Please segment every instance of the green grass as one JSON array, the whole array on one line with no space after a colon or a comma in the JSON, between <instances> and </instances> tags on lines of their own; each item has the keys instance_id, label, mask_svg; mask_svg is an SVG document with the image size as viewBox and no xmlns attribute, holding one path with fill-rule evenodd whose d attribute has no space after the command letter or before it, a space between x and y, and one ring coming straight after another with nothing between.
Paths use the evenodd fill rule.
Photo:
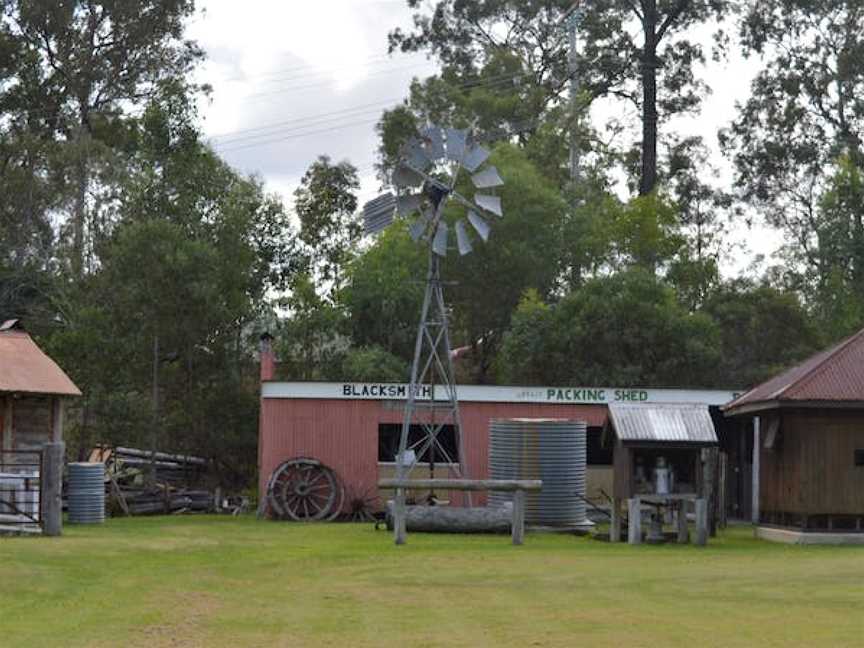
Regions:
<instances>
[{"instance_id":1,"label":"green grass","mask_svg":"<svg viewBox=\"0 0 864 648\"><path fill-rule=\"evenodd\" d=\"M116 519L98 527L66 527L62 538L0 538L0 646L146 646L150 647L457 646L844 646L864 646L864 548L795 547L753 540L749 528L732 528L705 548L672 545L629 547L562 535L529 534L523 547L511 547L508 537L409 534L407 546L394 547L390 535L369 525L304 525L229 518L192 517Z\"/></svg>"}]
</instances>

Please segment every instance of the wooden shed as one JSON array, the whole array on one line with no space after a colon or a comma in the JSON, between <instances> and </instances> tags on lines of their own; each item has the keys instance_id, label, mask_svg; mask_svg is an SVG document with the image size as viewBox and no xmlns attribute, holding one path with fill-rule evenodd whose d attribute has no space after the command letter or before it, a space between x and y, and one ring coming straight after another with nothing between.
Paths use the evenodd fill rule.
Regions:
<instances>
[{"instance_id":1,"label":"wooden shed","mask_svg":"<svg viewBox=\"0 0 864 648\"><path fill-rule=\"evenodd\" d=\"M655 494L657 489L653 474L660 459L673 476L669 491L679 493L700 494L702 490L702 448L716 448L718 441L707 405L691 404L614 404L609 406L609 418L608 431L612 433L614 440L613 466L614 474L614 498L626 499L638 494Z\"/></svg>"},{"instance_id":2,"label":"wooden shed","mask_svg":"<svg viewBox=\"0 0 864 648\"><path fill-rule=\"evenodd\" d=\"M864 334L864 330L752 389L722 408L726 416L752 419L755 431L754 450L754 519L759 537L792 542L864 542Z\"/></svg>"},{"instance_id":3,"label":"wooden shed","mask_svg":"<svg viewBox=\"0 0 864 648\"><path fill-rule=\"evenodd\" d=\"M631 542L640 542L640 510L644 503L660 508L673 508L679 511L681 531L680 540L686 539L686 516L689 503L698 504L697 512L710 500L712 476L706 466L716 466L716 451L718 440L708 406L703 404L659 403L655 404L610 404L607 428L607 441L613 443L613 519L611 539L617 542L620 531L620 515L622 502L627 501L630 526L628 533ZM707 527L708 519L697 518L697 527ZM702 515L709 516L707 507Z\"/></svg>"},{"instance_id":4,"label":"wooden shed","mask_svg":"<svg viewBox=\"0 0 864 648\"><path fill-rule=\"evenodd\" d=\"M63 406L65 398L81 396L81 392L56 363L39 348L17 320L10 320L0 325L0 410L2 414L2 427L0 431L0 469L18 462L22 453L40 450L44 442L63 440Z\"/></svg>"}]
</instances>

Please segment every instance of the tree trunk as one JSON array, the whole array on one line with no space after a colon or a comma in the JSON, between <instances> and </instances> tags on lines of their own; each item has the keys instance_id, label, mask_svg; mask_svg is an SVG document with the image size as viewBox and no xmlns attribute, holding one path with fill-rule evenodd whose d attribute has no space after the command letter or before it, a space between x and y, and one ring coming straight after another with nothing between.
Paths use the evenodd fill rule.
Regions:
<instances>
[{"instance_id":1,"label":"tree trunk","mask_svg":"<svg viewBox=\"0 0 864 648\"><path fill-rule=\"evenodd\" d=\"M79 131L76 144L77 152L77 160L75 166L76 191L72 217L73 238L71 263L72 273L75 278L83 277L84 267L84 234L86 213L87 165L85 158L84 131L83 126Z\"/></svg>"},{"instance_id":2,"label":"tree trunk","mask_svg":"<svg viewBox=\"0 0 864 648\"><path fill-rule=\"evenodd\" d=\"M656 82L657 58L657 17L656 0L647 0L642 3L644 8L643 21L644 45L640 62L640 68L643 94L642 111L642 127L643 134L642 141L641 174L639 194L643 196L649 194L654 189L657 178L657 110L656 106L657 96Z\"/></svg>"},{"instance_id":3,"label":"tree trunk","mask_svg":"<svg viewBox=\"0 0 864 648\"><path fill-rule=\"evenodd\" d=\"M479 507L467 508L452 506L405 506L406 531L454 533L510 533L513 514L513 504L508 502L502 507ZM393 510L392 503L388 503L387 530L393 529Z\"/></svg>"}]
</instances>

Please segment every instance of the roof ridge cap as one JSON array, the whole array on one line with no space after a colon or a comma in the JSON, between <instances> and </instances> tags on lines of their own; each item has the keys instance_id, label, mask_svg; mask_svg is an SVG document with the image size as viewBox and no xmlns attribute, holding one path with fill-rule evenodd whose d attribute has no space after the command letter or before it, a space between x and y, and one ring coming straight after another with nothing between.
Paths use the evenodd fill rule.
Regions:
<instances>
[{"instance_id":1,"label":"roof ridge cap","mask_svg":"<svg viewBox=\"0 0 864 648\"><path fill-rule=\"evenodd\" d=\"M776 398L784 392L793 388L803 388L827 370L828 361L836 357L843 355L859 337L864 337L864 328L838 343L833 349L829 349L825 356L817 366L794 381L773 393L772 397Z\"/></svg>"}]
</instances>

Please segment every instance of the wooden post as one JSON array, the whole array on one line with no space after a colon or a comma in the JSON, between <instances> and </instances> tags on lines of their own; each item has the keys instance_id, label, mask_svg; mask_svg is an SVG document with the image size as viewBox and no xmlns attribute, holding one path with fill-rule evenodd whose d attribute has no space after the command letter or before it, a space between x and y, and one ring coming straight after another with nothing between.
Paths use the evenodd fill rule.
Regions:
<instances>
[{"instance_id":1,"label":"wooden post","mask_svg":"<svg viewBox=\"0 0 864 648\"><path fill-rule=\"evenodd\" d=\"M716 448L708 448L703 451L705 480L703 497L705 498L707 507L707 524L710 537L716 537L716 516L717 508L716 504L717 496L717 456L718 452Z\"/></svg>"},{"instance_id":2,"label":"wooden post","mask_svg":"<svg viewBox=\"0 0 864 648\"><path fill-rule=\"evenodd\" d=\"M679 502L677 514L677 527L678 529L677 542L683 544L688 542L689 538L687 515L687 500L682 498Z\"/></svg>"},{"instance_id":3,"label":"wooden post","mask_svg":"<svg viewBox=\"0 0 864 648\"><path fill-rule=\"evenodd\" d=\"M752 471L752 523L757 526L760 521L760 452L761 448L760 429L760 421L759 417L754 417L753 422L753 448Z\"/></svg>"},{"instance_id":4,"label":"wooden post","mask_svg":"<svg viewBox=\"0 0 864 648\"><path fill-rule=\"evenodd\" d=\"M727 499L728 487L728 454L720 451L719 456L718 495L718 522L721 529L727 528L727 515L728 503Z\"/></svg>"},{"instance_id":5,"label":"wooden post","mask_svg":"<svg viewBox=\"0 0 864 648\"><path fill-rule=\"evenodd\" d=\"M3 418L2 433L0 436L0 452L7 452L13 450L13 399L11 395L7 395L4 400ZM6 463L11 463L11 458L4 455L0 455L0 468L4 468Z\"/></svg>"},{"instance_id":6,"label":"wooden post","mask_svg":"<svg viewBox=\"0 0 864 648\"><path fill-rule=\"evenodd\" d=\"M708 537L707 500L704 498L697 498L695 502L696 534L696 544L699 546L706 546Z\"/></svg>"},{"instance_id":7,"label":"wooden post","mask_svg":"<svg viewBox=\"0 0 864 648\"><path fill-rule=\"evenodd\" d=\"M513 501L512 541L513 545L522 545L524 541L525 502L525 491L520 489L514 492Z\"/></svg>"},{"instance_id":8,"label":"wooden post","mask_svg":"<svg viewBox=\"0 0 864 648\"><path fill-rule=\"evenodd\" d=\"M62 397L56 395L52 400L53 409L52 414L52 442L56 443L63 441L64 411L64 403Z\"/></svg>"},{"instance_id":9,"label":"wooden post","mask_svg":"<svg viewBox=\"0 0 864 648\"><path fill-rule=\"evenodd\" d=\"M628 504L628 543L634 545L641 544L641 504L639 496L627 500Z\"/></svg>"},{"instance_id":10,"label":"wooden post","mask_svg":"<svg viewBox=\"0 0 864 648\"><path fill-rule=\"evenodd\" d=\"M394 502L393 513L394 519L393 523L394 533L394 540L396 545L401 545L405 544L406 540L405 513L405 490L397 487Z\"/></svg>"},{"instance_id":11,"label":"wooden post","mask_svg":"<svg viewBox=\"0 0 864 648\"><path fill-rule=\"evenodd\" d=\"M621 503L619 498L613 498L612 503L610 530L610 542L616 543L620 542L621 528L621 514L620 509Z\"/></svg>"},{"instance_id":12,"label":"wooden post","mask_svg":"<svg viewBox=\"0 0 864 648\"><path fill-rule=\"evenodd\" d=\"M40 476L41 490L41 505L43 533L47 536L60 536L62 532L62 478L65 450L65 444L61 442L50 442L43 445L42 471Z\"/></svg>"}]
</instances>

